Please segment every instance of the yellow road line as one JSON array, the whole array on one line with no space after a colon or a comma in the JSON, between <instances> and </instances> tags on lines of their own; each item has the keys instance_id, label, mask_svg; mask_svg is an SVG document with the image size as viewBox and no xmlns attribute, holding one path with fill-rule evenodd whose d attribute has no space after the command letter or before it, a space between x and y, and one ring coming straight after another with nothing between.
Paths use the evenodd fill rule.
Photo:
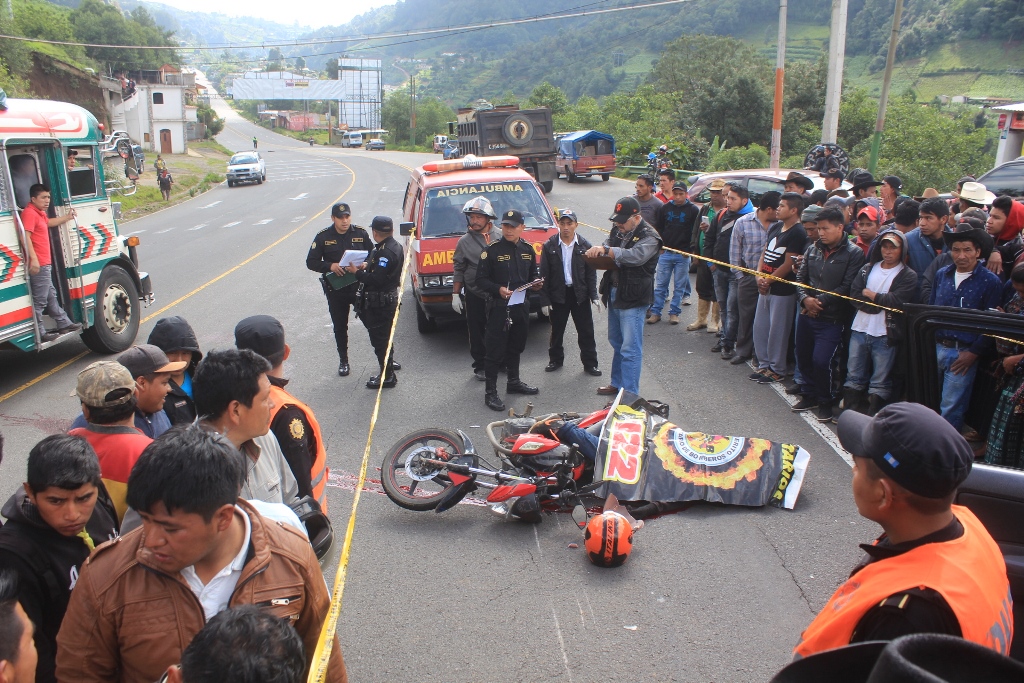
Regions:
<instances>
[{"instance_id":1,"label":"yellow road line","mask_svg":"<svg viewBox=\"0 0 1024 683\"><path fill-rule=\"evenodd\" d=\"M253 255L221 274L196 288L142 319L139 324L146 323L233 273L280 244L321 216L328 210L326 208L321 211L288 233ZM22 385L0 396L1 403L53 375L89 354L89 351L83 351L72 358L36 377ZM331 160L350 171L352 176L349 186L337 197L330 204L335 204L351 191L355 184L356 174L350 167L339 161Z\"/></svg>"},{"instance_id":2,"label":"yellow road line","mask_svg":"<svg viewBox=\"0 0 1024 683\"><path fill-rule=\"evenodd\" d=\"M336 631L336 625L341 612L343 594L347 577L347 571L354 534L358 507L365 482L371 448L373 433L377 422L383 389L383 380L386 373L382 371L380 375L381 384L378 388L370 422L369 430L361 464L341 554L339 560L330 607L313 654L312 663L307 683L320 683L324 681ZM400 305L393 316L385 358L389 357L394 342L400 310ZM413 250L407 248L400 277L401 287L398 296L400 302Z\"/></svg>"}]
</instances>

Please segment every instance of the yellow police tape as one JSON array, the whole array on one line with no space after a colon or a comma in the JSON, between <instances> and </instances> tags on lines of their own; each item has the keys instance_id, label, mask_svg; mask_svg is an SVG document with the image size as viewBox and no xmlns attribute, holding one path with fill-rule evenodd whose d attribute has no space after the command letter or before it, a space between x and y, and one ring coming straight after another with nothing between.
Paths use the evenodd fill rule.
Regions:
<instances>
[{"instance_id":1,"label":"yellow police tape","mask_svg":"<svg viewBox=\"0 0 1024 683\"><path fill-rule=\"evenodd\" d=\"M328 661L333 647L337 622L341 611L342 601L355 526L358 506L365 481L374 430L378 416L383 389L383 379L386 373L382 371L380 376L382 381L378 388L370 421L370 425L359 473L334 585L329 610L313 654L308 683L323 683L327 671ZM411 245L406 250L401 275L401 285L398 298L400 302L411 257L412 251ZM391 325L387 348L386 360L393 346L400 309L400 304L396 309Z\"/></svg>"},{"instance_id":2,"label":"yellow police tape","mask_svg":"<svg viewBox=\"0 0 1024 683\"><path fill-rule=\"evenodd\" d=\"M663 251L668 251L699 260L715 265L769 280L797 286L801 289L824 293L830 296L859 304L868 304L876 308L894 313L903 314L903 310L884 306L875 303L845 295L840 294L782 278L747 268L719 261L709 257L690 253L667 247L662 247ZM990 334L983 334L982 336L1015 344L1022 344L1024 341ZM580 224L610 235L610 230L584 223Z\"/></svg>"}]
</instances>

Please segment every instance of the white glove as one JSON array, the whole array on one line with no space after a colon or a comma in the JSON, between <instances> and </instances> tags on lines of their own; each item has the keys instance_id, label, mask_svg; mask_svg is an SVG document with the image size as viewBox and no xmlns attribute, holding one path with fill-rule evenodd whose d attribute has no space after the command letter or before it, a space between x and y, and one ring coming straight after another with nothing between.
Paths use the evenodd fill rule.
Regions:
<instances>
[{"instance_id":1,"label":"white glove","mask_svg":"<svg viewBox=\"0 0 1024 683\"><path fill-rule=\"evenodd\" d=\"M550 314L550 306L542 306L540 310L541 314L545 316L549 316Z\"/></svg>"},{"instance_id":2,"label":"white glove","mask_svg":"<svg viewBox=\"0 0 1024 683\"><path fill-rule=\"evenodd\" d=\"M452 301L452 307L455 312L460 315L463 315L464 305L460 294L453 294Z\"/></svg>"},{"instance_id":3,"label":"white glove","mask_svg":"<svg viewBox=\"0 0 1024 683\"><path fill-rule=\"evenodd\" d=\"M599 299L594 299L593 298L592 303L597 312L601 312L601 303Z\"/></svg>"}]
</instances>

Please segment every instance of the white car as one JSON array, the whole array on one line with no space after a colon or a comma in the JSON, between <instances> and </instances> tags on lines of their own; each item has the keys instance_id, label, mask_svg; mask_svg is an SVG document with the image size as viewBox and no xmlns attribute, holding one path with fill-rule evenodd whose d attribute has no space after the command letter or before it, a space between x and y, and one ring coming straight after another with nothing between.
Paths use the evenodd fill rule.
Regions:
<instances>
[{"instance_id":1,"label":"white car","mask_svg":"<svg viewBox=\"0 0 1024 683\"><path fill-rule=\"evenodd\" d=\"M228 163L226 176L228 186L232 188L235 184L253 182L260 184L266 180L266 172L265 161L257 151L243 151L232 156Z\"/></svg>"}]
</instances>

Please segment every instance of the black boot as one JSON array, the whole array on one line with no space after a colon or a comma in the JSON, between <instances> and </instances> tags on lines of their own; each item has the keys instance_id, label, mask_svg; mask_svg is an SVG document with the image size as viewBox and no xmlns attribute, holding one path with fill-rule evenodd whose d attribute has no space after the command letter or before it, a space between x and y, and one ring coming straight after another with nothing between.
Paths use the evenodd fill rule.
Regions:
<instances>
[{"instance_id":1,"label":"black boot","mask_svg":"<svg viewBox=\"0 0 1024 683\"><path fill-rule=\"evenodd\" d=\"M534 395L539 393L539 389L523 382L518 378L512 379L510 378L507 383L506 388L506 393L513 394Z\"/></svg>"},{"instance_id":2,"label":"black boot","mask_svg":"<svg viewBox=\"0 0 1024 683\"><path fill-rule=\"evenodd\" d=\"M496 378L486 378L485 401L485 405L489 408L495 411L503 411L506 409L504 404L497 393L497 382Z\"/></svg>"},{"instance_id":3,"label":"black boot","mask_svg":"<svg viewBox=\"0 0 1024 683\"><path fill-rule=\"evenodd\" d=\"M873 417L887 404L886 400L877 394L869 394L868 399L868 409L867 414Z\"/></svg>"},{"instance_id":4,"label":"black boot","mask_svg":"<svg viewBox=\"0 0 1024 683\"><path fill-rule=\"evenodd\" d=\"M843 387L843 410L854 410L858 412L863 412L862 408L862 404L864 400L864 391L848 387Z\"/></svg>"}]
</instances>

